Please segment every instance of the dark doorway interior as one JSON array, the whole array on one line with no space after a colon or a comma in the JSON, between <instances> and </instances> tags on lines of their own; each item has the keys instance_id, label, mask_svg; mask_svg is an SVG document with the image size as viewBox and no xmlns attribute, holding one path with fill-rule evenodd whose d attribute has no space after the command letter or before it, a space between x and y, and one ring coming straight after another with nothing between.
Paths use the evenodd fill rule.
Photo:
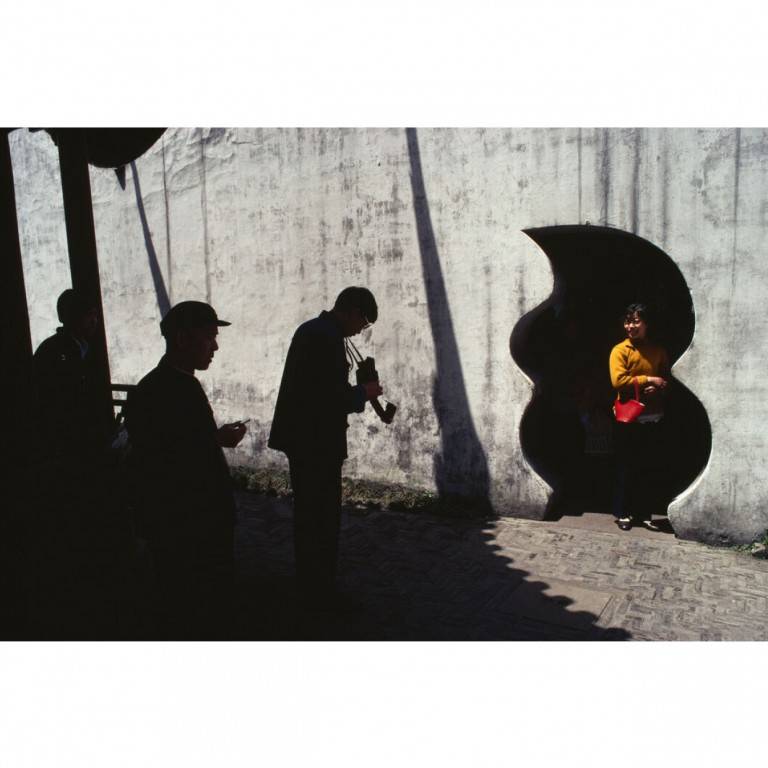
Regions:
<instances>
[{"instance_id":1,"label":"dark doorway interior","mask_svg":"<svg viewBox=\"0 0 768 768\"><path fill-rule=\"evenodd\" d=\"M613 483L612 420L611 405L614 396L609 377L608 360L611 348L624 338L621 320L625 306L639 300L649 305L657 318L654 337L667 349L673 365L693 339L695 321L691 295L682 273L664 252L646 240L621 230L586 225L538 228L525 231L547 254L553 270L554 286L552 296L518 321L509 343L514 360L535 382L534 394L523 417L520 429L522 448L530 464L554 489L547 512L548 519L590 511L610 512ZM691 484L706 465L711 447L711 431L706 411L696 396L673 377L668 391L665 420L666 436L662 505L657 512L665 513L670 501Z\"/></svg>"}]
</instances>

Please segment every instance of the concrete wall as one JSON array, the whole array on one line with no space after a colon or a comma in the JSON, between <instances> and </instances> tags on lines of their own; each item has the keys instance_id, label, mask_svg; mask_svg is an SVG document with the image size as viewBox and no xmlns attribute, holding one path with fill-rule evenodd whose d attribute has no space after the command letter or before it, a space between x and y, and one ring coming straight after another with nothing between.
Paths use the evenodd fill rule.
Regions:
<instances>
[{"instance_id":1,"label":"concrete wall","mask_svg":"<svg viewBox=\"0 0 768 768\"><path fill-rule=\"evenodd\" d=\"M748 541L767 530L768 381L763 374L768 328L765 300L768 275L768 131L698 129L418 129L172 129L127 172L123 190L114 171L91 169L93 199L113 381L134 382L157 362L163 347L157 327L165 301L208 299L233 326L220 334L221 349L211 369L201 376L219 420L251 417L251 431L231 460L261 466L284 465L284 458L264 447L284 358L294 327L330 305L340 289L349 284L367 284L380 302L380 319L359 346L376 357L386 393L400 408L394 427L385 429L371 412L351 419L348 475L486 497L500 514L542 517L550 489L525 462L517 429L532 387L510 357L509 337L518 319L548 297L553 285L548 259L521 230L531 227L590 222L631 231L662 248L679 266L693 294L697 323L694 341L673 372L704 403L713 429L711 462L697 482L672 504L669 517L679 535L713 541ZM65 234L55 146L46 134L15 131L11 142L34 343L55 328L55 296L68 285Z\"/></svg>"}]
</instances>

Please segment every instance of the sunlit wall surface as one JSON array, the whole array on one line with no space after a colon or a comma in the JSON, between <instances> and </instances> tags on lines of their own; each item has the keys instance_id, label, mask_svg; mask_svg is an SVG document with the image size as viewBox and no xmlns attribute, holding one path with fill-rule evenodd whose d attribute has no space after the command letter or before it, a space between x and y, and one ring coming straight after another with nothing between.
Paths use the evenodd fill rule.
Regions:
<instances>
[{"instance_id":1,"label":"sunlit wall surface","mask_svg":"<svg viewBox=\"0 0 768 768\"><path fill-rule=\"evenodd\" d=\"M654 244L675 261L693 295L697 321L692 345L675 366L675 376L701 400L712 426L712 454L701 478L671 505L670 518L678 534L713 541L746 541L768 529L768 446L762 424L768 405L768 382L763 374L768 325L765 302L768 267L764 255L768 238L768 131L759 129L417 129L397 129L171 129L126 172L124 187L112 170L91 169L94 211L113 381L135 382L154 365L164 349L157 327L165 301L207 299L233 327L221 330L221 348L211 369L200 376L219 419L252 418L250 435L231 461L256 466L285 466L284 458L265 445L285 353L295 326L330 306L339 290L349 284L367 284L380 302L380 319L359 345L375 356L387 396L400 407L395 424L386 429L372 413L350 419L347 475L485 497L500 514L543 517L551 489L523 457L519 429L533 386L510 356L510 336L518 320L548 298L554 289L548 259L523 229L588 223L626 230ZM18 130L10 136L34 343L55 328L54 300L67 281L66 247L56 149L48 136Z\"/></svg>"}]
</instances>

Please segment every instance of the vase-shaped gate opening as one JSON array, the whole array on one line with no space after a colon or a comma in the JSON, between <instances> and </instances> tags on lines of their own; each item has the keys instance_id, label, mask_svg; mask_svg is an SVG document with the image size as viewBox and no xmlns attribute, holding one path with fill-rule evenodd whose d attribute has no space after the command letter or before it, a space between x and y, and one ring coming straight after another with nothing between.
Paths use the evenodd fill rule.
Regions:
<instances>
[{"instance_id":1,"label":"vase-shaped gate opening","mask_svg":"<svg viewBox=\"0 0 768 768\"><path fill-rule=\"evenodd\" d=\"M615 470L612 404L615 394L611 385L608 362L611 348L625 337L622 321L624 309L633 301L648 304L654 317L653 338L667 349L672 366L692 342L696 320L691 294L680 270L667 254L647 240L621 230L586 225L549 227L525 230L551 261L554 281L552 296L518 321L509 343L514 360L534 382L534 391L519 428L522 447L529 464L553 489L547 511L548 519L590 511L611 512ZM655 513L665 513L672 499L689 487L706 466L711 448L711 429L705 409L695 395L674 377L666 395L662 470L657 478L659 506Z\"/></svg>"}]
</instances>

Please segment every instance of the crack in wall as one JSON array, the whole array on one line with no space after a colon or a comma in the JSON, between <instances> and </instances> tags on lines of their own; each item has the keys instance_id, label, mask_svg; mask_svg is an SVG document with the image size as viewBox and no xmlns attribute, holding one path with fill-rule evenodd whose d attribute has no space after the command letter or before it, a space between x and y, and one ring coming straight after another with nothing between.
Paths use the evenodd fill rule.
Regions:
<instances>
[{"instance_id":1,"label":"crack in wall","mask_svg":"<svg viewBox=\"0 0 768 768\"><path fill-rule=\"evenodd\" d=\"M583 147L582 128L578 128L577 151L578 175L578 222L583 224L583 205L582 201L583 191L582 153Z\"/></svg>"},{"instance_id":2,"label":"crack in wall","mask_svg":"<svg viewBox=\"0 0 768 768\"><path fill-rule=\"evenodd\" d=\"M662 172L661 201L661 242L665 249L668 243L669 213L669 183L670 179L669 158L669 146L666 134L663 135L663 146L661 162Z\"/></svg>"},{"instance_id":3,"label":"crack in wall","mask_svg":"<svg viewBox=\"0 0 768 768\"><path fill-rule=\"evenodd\" d=\"M640 128L633 131L634 137L634 158L632 180L631 211L631 230L634 234L638 234L639 221L640 174L641 160L640 147L641 149L641 139Z\"/></svg>"},{"instance_id":4,"label":"crack in wall","mask_svg":"<svg viewBox=\"0 0 768 768\"><path fill-rule=\"evenodd\" d=\"M607 225L608 221L608 216L610 197L610 162L609 133L608 129L603 129L602 134L602 146L600 156L600 162L599 175L602 194L600 223Z\"/></svg>"},{"instance_id":5,"label":"crack in wall","mask_svg":"<svg viewBox=\"0 0 768 768\"><path fill-rule=\"evenodd\" d=\"M205 135L203 129L200 129L201 136L200 143L200 158L201 168L200 172L201 182L201 206L203 229L203 242L205 273L205 288L206 302L211 304L211 293L210 260L208 234L207 195L206 163L205 156Z\"/></svg>"},{"instance_id":6,"label":"crack in wall","mask_svg":"<svg viewBox=\"0 0 768 768\"><path fill-rule=\"evenodd\" d=\"M161 151L164 205L166 240L166 266L168 297L170 305L173 306L172 273L171 240L170 229L169 198L167 184L167 174L164 135L161 139Z\"/></svg>"},{"instance_id":7,"label":"crack in wall","mask_svg":"<svg viewBox=\"0 0 768 768\"><path fill-rule=\"evenodd\" d=\"M738 249L738 216L740 171L741 141L741 128L736 128L735 133L734 183L733 208L733 235L732 256L731 273L730 278L732 293L735 289L737 255Z\"/></svg>"}]
</instances>

